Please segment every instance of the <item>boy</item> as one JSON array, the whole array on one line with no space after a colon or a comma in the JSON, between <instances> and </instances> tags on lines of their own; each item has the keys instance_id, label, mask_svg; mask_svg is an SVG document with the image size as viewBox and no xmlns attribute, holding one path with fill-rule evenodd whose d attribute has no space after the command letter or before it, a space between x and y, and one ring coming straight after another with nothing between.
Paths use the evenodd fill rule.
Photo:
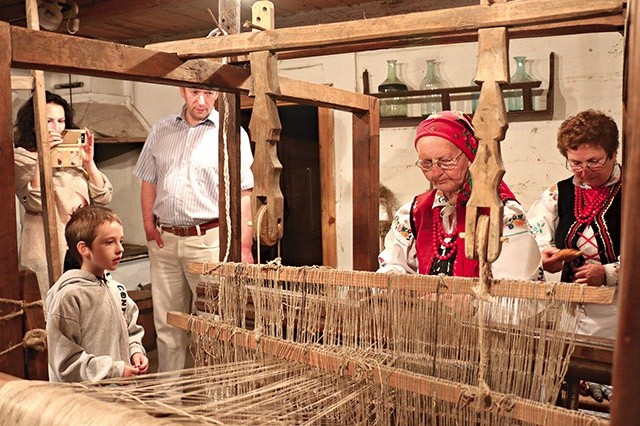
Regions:
<instances>
[{"instance_id":1,"label":"boy","mask_svg":"<svg viewBox=\"0 0 640 426\"><path fill-rule=\"evenodd\" d=\"M123 225L119 217L110 209L96 204L79 208L73 213L65 229L65 237L71 255L80 262L82 268L65 272L47 294L47 321L49 373L50 381L59 382L98 381L109 378L128 377L146 373L148 368L148 360L141 342L144 334L143 328L137 324L138 309L134 301L128 297L124 285L112 280L106 270L115 270L122 258Z\"/></svg>"}]
</instances>

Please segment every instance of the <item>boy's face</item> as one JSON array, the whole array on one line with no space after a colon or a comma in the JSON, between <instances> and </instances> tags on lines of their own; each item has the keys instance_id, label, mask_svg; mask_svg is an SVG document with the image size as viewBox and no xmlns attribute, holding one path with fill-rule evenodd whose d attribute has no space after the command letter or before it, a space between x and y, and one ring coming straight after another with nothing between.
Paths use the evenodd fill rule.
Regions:
<instances>
[{"instance_id":1,"label":"boy's face","mask_svg":"<svg viewBox=\"0 0 640 426\"><path fill-rule=\"evenodd\" d=\"M122 225L115 221L113 222L104 222L96 229L96 236L91 247L86 250L83 254L83 263L81 269L99 276L103 275L105 269L112 271L117 268L122 258L123 250L122 242L123 240L123 229Z\"/></svg>"}]
</instances>

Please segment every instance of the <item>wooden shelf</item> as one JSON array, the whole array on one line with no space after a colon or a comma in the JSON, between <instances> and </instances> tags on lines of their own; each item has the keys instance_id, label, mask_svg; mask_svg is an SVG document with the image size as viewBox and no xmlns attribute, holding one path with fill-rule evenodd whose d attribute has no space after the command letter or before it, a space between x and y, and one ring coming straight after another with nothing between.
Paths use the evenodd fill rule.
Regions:
<instances>
[{"instance_id":1,"label":"wooden shelf","mask_svg":"<svg viewBox=\"0 0 640 426\"><path fill-rule=\"evenodd\" d=\"M549 85L546 96L546 108L542 110L533 110L534 89L540 88L542 81L525 82L501 85L503 91L518 89L522 90L524 107L523 111L508 111L508 118L509 122L550 120L553 118L554 104L555 53L550 51L549 62ZM451 95L468 94L470 98L473 93L480 93L480 86L462 86L456 87L410 91L403 93L400 97L406 97L409 102L419 103L418 97L429 95L442 95L442 110L451 110ZM380 117L380 127L415 127L426 117L417 116L413 117ZM399 97L399 93L394 91L384 93L371 93L371 95L381 99ZM368 88L368 81L363 86Z\"/></svg>"}]
</instances>

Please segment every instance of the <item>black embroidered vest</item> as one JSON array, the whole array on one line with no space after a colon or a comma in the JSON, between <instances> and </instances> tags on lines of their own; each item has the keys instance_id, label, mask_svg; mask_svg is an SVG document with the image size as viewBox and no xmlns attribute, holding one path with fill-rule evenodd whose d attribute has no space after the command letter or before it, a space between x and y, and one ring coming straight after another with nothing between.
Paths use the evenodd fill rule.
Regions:
<instances>
[{"instance_id":1,"label":"black embroidered vest","mask_svg":"<svg viewBox=\"0 0 640 426\"><path fill-rule=\"evenodd\" d=\"M602 264L612 263L616 261L620 253L621 209L621 181L615 183L611 195L606 199L604 207L594 219L592 225L598 247L600 260ZM559 220L555 235L555 240L557 248L571 248L578 249L577 240L587 225L581 223L576 220L574 211L575 197L575 189L572 177L558 183L558 214Z\"/></svg>"}]
</instances>

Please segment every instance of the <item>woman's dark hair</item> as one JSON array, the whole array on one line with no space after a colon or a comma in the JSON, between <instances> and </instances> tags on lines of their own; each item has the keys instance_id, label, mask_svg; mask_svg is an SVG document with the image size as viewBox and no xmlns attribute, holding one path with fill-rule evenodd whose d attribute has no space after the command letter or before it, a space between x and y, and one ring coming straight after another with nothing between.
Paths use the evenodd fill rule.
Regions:
<instances>
[{"instance_id":1,"label":"woman's dark hair","mask_svg":"<svg viewBox=\"0 0 640 426\"><path fill-rule=\"evenodd\" d=\"M15 126L17 130L15 141L15 146L23 148L30 151L34 151L37 149L35 127L33 96L19 108L17 115L17 121ZM65 117L65 128L77 128L73 121L74 117L74 112L71 106L59 95L46 91L46 104L53 103L59 105L64 109Z\"/></svg>"}]
</instances>

